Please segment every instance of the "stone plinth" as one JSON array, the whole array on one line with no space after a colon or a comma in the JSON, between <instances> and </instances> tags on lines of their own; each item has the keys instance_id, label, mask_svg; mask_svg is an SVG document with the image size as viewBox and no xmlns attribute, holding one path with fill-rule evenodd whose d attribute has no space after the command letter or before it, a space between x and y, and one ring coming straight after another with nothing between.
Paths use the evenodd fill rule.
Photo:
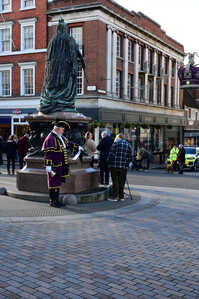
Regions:
<instances>
[{"instance_id":1,"label":"stone plinth","mask_svg":"<svg viewBox=\"0 0 199 299\"><path fill-rule=\"evenodd\" d=\"M75 194L98 188L99 182L99 173L96 169L90 168L90 157L82 157L82 163L79 159L75 160L69 159L70 172L70 176L66 177L66 182L62 184L60 192L65 194L69 193L70 194ZM44 193L48 193L47 180L46 173L44 165L44 161L42 157L26 157L26 163L25 167L21 170L17 172L17 186L18 190L23 191Z\"/></svg>"}]
</instances>

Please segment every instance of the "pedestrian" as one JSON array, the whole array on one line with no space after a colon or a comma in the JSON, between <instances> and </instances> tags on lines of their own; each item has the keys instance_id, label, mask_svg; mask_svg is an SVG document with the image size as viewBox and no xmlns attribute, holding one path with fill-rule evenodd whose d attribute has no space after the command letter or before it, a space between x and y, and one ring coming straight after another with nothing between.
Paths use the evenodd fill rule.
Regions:
<instances>
[{"instance_id":1,"label":"pedestrian","mask_svg":"<svg viewBox=\"0 0 199 299\"><path fill-rule=\"evenodd\" d=\"M135 168L137 172L138 170L143 168L142 163L143 159L142 154L140 149L138 149L135 159Z\"/></svg>"},{"instance_id":2,"label":"pedestrian","mask_svg":"<svg viewBox=\"0 0 199 299\"><path fill-rule=\"evenodd\" d=\"M125 140L123 134L119 133L116 137L112 146L110 150L108 158L108 162L110 167L112 182L113 183L112 190L111 199L114 201L124 201L124 189L126 178L128 166L133 157L132 148L130 144Z\"/></svg>"},{"instance_id":3,"label":"pedestrian","mask_svg":"<svg viewBox=\"0 0 199 299\"><path fill-rule=\"evenodd\" d=\"M84 147L86 150L88 154L91 158L91 167L94 167L94 155L96 151L96 145L93 139L93 134L90 132L86 132L85 137L85 142Z\"/></svg>"},{"instance_id":4,"label":"pedestrian","mask_svg":"<svg viewBox=\"0 0 199 299\"><path fill-rule=\"evenodd\" d=\"M3 154L2 156L3 152L4 142L2 136L0 136L0 174L2 174L1 169L2 164L3 166Z\"/></svg>"},{"instance_id":5,"label":"pedestrian","mask_svg":"<svg viewBox=\"0 0 199 299\"><path fill-rule=\"evenodd\" d=\"M151 152L147 151L145 147L142 147L141 150L142 160L146 161L146 170L149 170L151 161L152 161L152 156Z\"/></svg>"},{"instance_id":6,"label":"pedestrian","mask_svg":"<svg viewBox=\"0 0 199 299\"><path fill-rule=\"evenodd\" d=\"M179 174L183 174L183 170L185 161L185 150L182 144L179 145L179 150L177 158L177 160L179 164Z\"/></svg>"},{"instance_id":7,"label":"pedestrian","mask_svg":"<svg viewBox=\"0 0 199 299\"><path fill-rule=\"evenodd\" d=\"M109 169L107 161L108 155L111 147L113 143L113 139L109 136L107 131L103 131L101 134L102 139L97 147L97 149L100 153L99 161L100 175L100 184L103 185L108 186L109 184L109 177L110 177L109 173Z\"/></svg>"},{"instance_id":8,"label":"pedestrian","mask_svg":"<svg viewBox=\"0 0 199 299\"><path fill-rule=\"evenodd\" d=\"M174 171L177 171L177 165L178 167L177 162L177 158L179 150L176 144L175 143L170 152L169 160L170 159L171 161L173 166L172 166Z\"/></svg>"},{"instance_id":9,"label":"pedestrian","mask_svg":"<svg viewBox=\"0 0 199 299\"><path fill-rule=\"evenodd\" d=\"M31 144L29 139L29 135L27 132L25 135L20 138L19 139L17 143L17 147L19 159L19 165L20 169L22 169L24 165L24 158L27 154L28 150L31 146Z\"/></svg>"},{"instance_id":10,"label":"pedestrian","mask_svg":"<svg viewBox=\"0 0 199 299\"><path fill-rule=\"evenodd\" d=\"M67 150L70 150L74 152L78 150L82 151L82 147L79 147L75 144L71 142L63 136L64 130L71 128L68 123L62 120L53 122L53 129L46 138L42 146L42 150L44 153L44 160L46 168L47 176L47 180L49 192L49 198L50 206L55 207L60 207L61 205L59 201L59 191L62 183L64 183L67 176L69 176L69 169L68 154Z\"/></svg>"},{"instance_id":11,"label":"pedestrian","mask_svg":"<svg viewBox=\"0 0 199 299\"><path fill-rule=\"evenodd\" d=\"M12 164L12 173L14 176L15 172L15 165L17 149L17 144L15 140L15 136L14 135L10 135L6 143L6 148L5 146L6 150L7 160L7 171L8 175L12 174L10 172L10 164Z\"/></svg>"}]
</instances>

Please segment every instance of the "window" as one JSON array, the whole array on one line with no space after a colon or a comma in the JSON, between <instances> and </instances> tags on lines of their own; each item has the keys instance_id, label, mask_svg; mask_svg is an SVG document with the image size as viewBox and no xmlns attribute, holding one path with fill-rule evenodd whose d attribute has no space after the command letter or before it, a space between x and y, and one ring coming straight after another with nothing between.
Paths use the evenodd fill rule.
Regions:
<instances>
[{"instance_id":1,"label":"window","mask_svg":"<svg viewBox=\"0 0 199 299\"><path fill-rule=\"evenodd\" d=\"M121 36L119 35L117 35L117 57L121 57Z\"/></svg>"},{"instance_id":2,"label":"window","mask_svg":"<svg viewBox=\"0 0 199 299\"><path fill-rule=\"evenodd\" d=\"M10 35L10 29L8 28L4 28L6 29L0 29L0 46L1 52L7 52L11 50Z\"/></svg>"},{"instance_id":3,"label":"window","mask_svg":"<svg viewBox=\"0 0 199 299\"><path fill-rule=\"evenodd\" d=\"M175 88L171 87L171 107L174 107L174 89Z\"/></svg>"},{"instance_id":4,"label":"window","mask_svg":"<svg viewBox=\"0 0 199 299\"><path fill-rule=\"evenodd\" d=\"M11 85L12 67L14 65L0 65L0 96L11 96L11 89L12 91Z\"/></svg>"},{"instance_id":5,"label":"window","mask_svg":"<svg viewBox=\"0 0 199 299\"><path fill-rule=\"evenodd\" d=\"M116 78L116 95L119 99L121 95L121 72L119 71L117 71Z\"/></svg>"},{"instance_id":6,"label":"window","mask_svg":"<svg viewBox=\"0 0 199 299\"><path fill-rule=\"evenodd\" d=\"M35 28L36 18L32 18L34 19L19 20L19 22L21 25L21 50L25 50L25 51L33 49L35 49Z\"/></svg>"},{"instance_id":7,"label":"window","mask_svg":"<svg viewBox=\"0 0 199 299\"><path fill-rule=\"evenodd\" d=\"M164 85L164 106L167 107L168 105L168 89L167 85Z\"/></svg>"},{"instance_id":8,"label":"window","mask_svg":"<svg viewBox=\"0 0 199 299\"><path fill-rule=\"evenodd\" d=\"M132 40L129 40L128 43L128 59L131 63L133 60L133 44Z\"/></svg>"},{"instance_id":9,"label":"window","mask_svg":"<svg viewBox=\"0 0 199 299\"><path fill-rule=\"evenodd\" d=\"M154 51L150 50L148 52L148 59L149 73L152 74L152 70L153 60L153 52Z\"/></svg>"},{"instance_id":10,"label":"window","mask_svg":"<svg viewBox=\"0 0 199 299\"><path fill-rule=\"evenodd\" d=\"M21 0L21 7L22 11L24 9L30 9L35 8L35 0Z\"/></svg>"},{"instance_id":11,"label":"window","mask_svg":"<svg viewBox=\"0 0 199 299\"><path fill-rule=\"evenodd\" d=\"M36 62L31 62L33 63L19 63L19 65L21 68L21 95L29 96L35 94L35 68Z\"/></svg>"},{"instance_id":12,"label":"window","mask_svg":"<svg viewBox=\"0 0 199 299\"><path fill-rule=\"evenodd\" d=\"M83 28L81 27L71 27L70 30L70 35L74 38L76 42L79 45L79 49L82 54L83 50L82 52L83 48Z\"/></svg>"},{"instance_id":13,"label":"window","mask_svg":"<svg viewBox=\"0 0 199 299\"><path fill-rule=\"evenodd\" d=\"M12 22L8 22L0 25L0 53L8 52L12 51Z\"/></svg>"},{"instance_id":14,"label":"window","mask_svg":"<svg viewBox=\"0 0 199 299\"><path fill-rule=\"evenodd\" d=\"M70 30L70 35L74 38L76 42L79 46L79 49L82 54L83 50L83 28L79 26L80 27L71 27ZM84 92L84 75L83 70L81 66L81 64L80 63L78 68L77 85L77 93L78 95L82 95Z\"/></svg>"},{"instance_id":15,"label":"window","mask_svg":"<svg viewBox=\"0 0 199 299\"><path fill-rule=\"evenodd\" d=\"M161 85L162 87L161 83L161 79L158 78L157 81L157 86L156 84L157 88L157 104L160 105L161 103Z\"/></svg>"},{"instance_id":16,"label":"window","mask_svg":"<svg viewBox=\"0 0 199 299\"><path fill-rule=\"evenodd\" d=\"M133 92L132 83L133 82L132 75L130 74L128 74L128 99L131 100L133 96Z\"/></svg>"},{"instance_id":17,"label":"window","mask_svg":"<svg viewBox=\"0 0 199 299\"><path fill-rule=\"evenodd\" d=\"M165 74L168 74L168 59L169 58L165 57Z\"/></svg>"},{"instance_id":18,"label":"window","mask_svg":"<svg viewBox=\"0 0 199 299\"><path fill-rule=\"evenodd\" d=\"M77 93L78 95L82 95L83 93L83 80L84 82L83 71L81 65L82 64L79 64L78 69L77 84Z\"/></svg>"},{"instance_id":19,"label":"window","mask_svg":"<svg viewBox=\"0 0 199 299\"><path fill-rule=\"evenodd\" d=\"M148 80L148 93L149 103L153 103L153 81L152 80Z\"/></svg>"},{"instance_id":20,"label":"window","mask_svg":"<svg viewBox=\"0 0 199 299\"><path fill-rule=\"evenodd\" d=\"M144 102L144 86L145 88L144 83L144 79L142 76L140 79L139 77L138 84L138 99L142 102Z\"/></svg>"},{"instance_id":21,"label":"window","mask_svg":"<svg viewBox=\"0 0 199 299\"><path fill-rule=\"evenodd\" d=\"M0 12L7 12L11 11L11 0L0 0Z\"/></svg>"}]
</instances>

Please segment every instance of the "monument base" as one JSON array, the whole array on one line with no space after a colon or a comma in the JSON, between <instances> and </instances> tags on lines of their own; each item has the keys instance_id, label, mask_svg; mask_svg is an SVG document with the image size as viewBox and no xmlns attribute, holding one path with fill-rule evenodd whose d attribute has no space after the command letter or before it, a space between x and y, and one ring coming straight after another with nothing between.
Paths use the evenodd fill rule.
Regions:
<instances>
[{"instance_id":1,"label":"monument base","mask_svg":"<svg viewBox=\"0 0 199 299\"><path fill-rule=\"evenodd\" d=\"M75 194L86 191L91 190L97 189L99 184L99 171L95 169L90 167L90 157L82 157L82 163L79 159L75 160L69 159L70 175L66 178L66 182L62 184L60 189L60 193L67 194ZM46 173L44 165L44 159L41 157L26 157L25 159L26 163L25 167L17 172L17 189L21 191L35 192L42 193L47 193L48 191L47 180Z\"/></svg>"}]
</instances>

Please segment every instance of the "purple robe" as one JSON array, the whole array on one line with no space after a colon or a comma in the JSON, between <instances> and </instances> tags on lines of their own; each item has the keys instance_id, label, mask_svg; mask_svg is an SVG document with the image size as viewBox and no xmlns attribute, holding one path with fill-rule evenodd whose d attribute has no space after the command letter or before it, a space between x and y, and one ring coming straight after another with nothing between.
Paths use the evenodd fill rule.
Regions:
<instances>
[{"instance_id":1,"label":"purple robe","mask_svg":"<svg viewBox=\"0 0 199 299\"><path fill-rule=\"evenodd\" d=\"M79 147L75 144L71 142L63 136L62 137L63 140L66 146L66 149L64 148L62 143L58 136L55 133L51 132L46 138L42 146L42 150L44 153L44 158L45 166L51 166L53 171L57 174L53 176L48 172L47 171L47 176L48 188L51 189L60 187L62 182L64 182L66 177L69 176L69 169L68 154L67 149L68 149L75 152L78 148Z\"/></svg>"}]
</instances>

